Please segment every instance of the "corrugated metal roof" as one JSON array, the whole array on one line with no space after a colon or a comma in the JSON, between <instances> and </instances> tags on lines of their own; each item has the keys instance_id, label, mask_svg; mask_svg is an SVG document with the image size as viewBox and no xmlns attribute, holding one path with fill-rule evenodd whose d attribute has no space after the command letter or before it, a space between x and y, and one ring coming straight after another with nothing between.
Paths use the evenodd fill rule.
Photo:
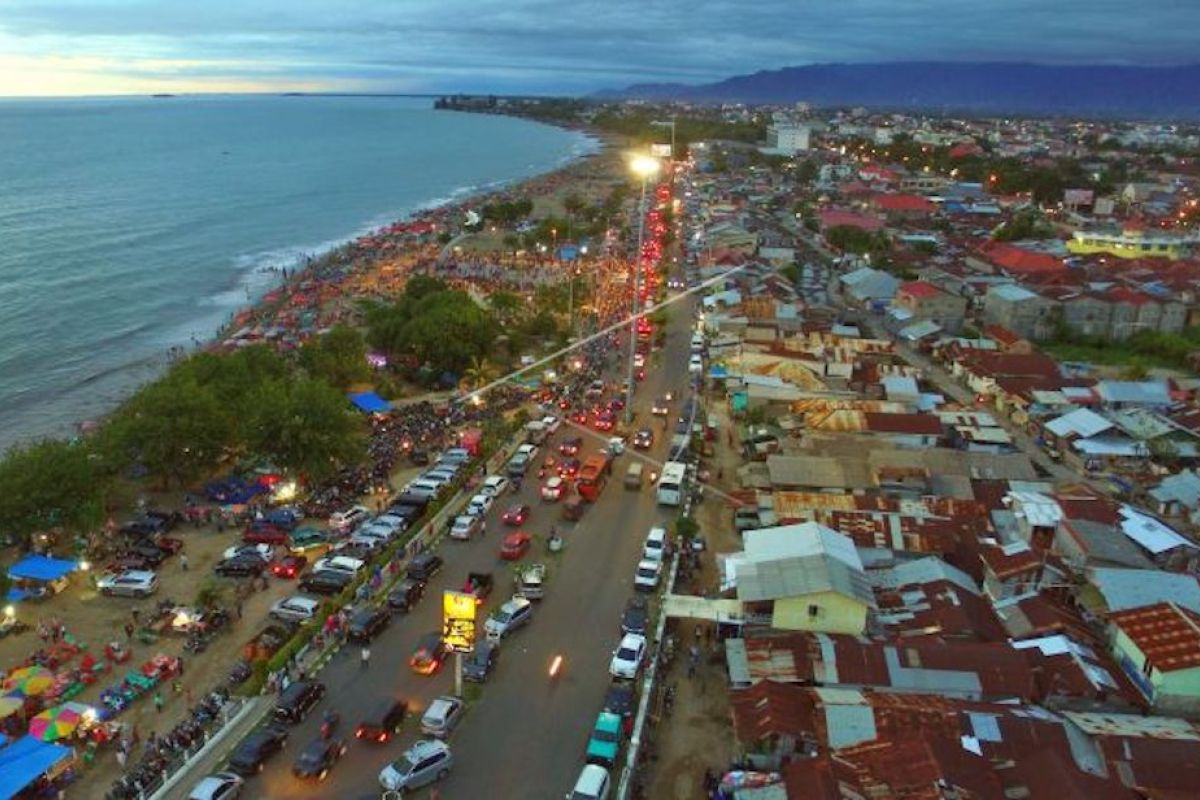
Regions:
<instances>
[{"instance_id":1,"label":"corrugated metal roof","mask_svg":"<svg viewBox=\"0 0 1200 800\"><path fill-rule=\"evenodd\" d=\"M1171 602L1200 614L1200 583L1194 575L1164 572L1160 570L1145 570L1095 567L1087 571L1089 580L1103 598L1105 607L1110 611L1118 611L1151 605L1160 602Z\"/></svg>"},{"instance_id":2,"label":"corrugated metal roof","mask_svg":"<svg viewBox=\"0 0 1200 800\"><path fill-rule=\"evenodd\" d=\"M1170 603L1159 603L1151 606L1112 613L1109 617L1110 621L1124 633L1160 672L1169 672L1200 667L1200 615Z\"/></svg>"}]
</instances>

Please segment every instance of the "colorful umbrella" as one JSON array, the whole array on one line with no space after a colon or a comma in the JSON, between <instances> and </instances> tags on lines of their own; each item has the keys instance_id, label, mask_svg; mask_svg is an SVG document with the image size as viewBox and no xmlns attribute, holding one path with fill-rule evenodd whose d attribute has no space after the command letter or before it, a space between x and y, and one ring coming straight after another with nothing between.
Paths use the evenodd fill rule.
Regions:
<instances>
[{"instance_id":1,"label":"colorful umbrella","mask_svg":"<svg viewBox=\"0 0 1200 800\"><path fill-rule=\"evenodd\" d=\"M5 679L3 684L5 691L16 689L26 695L38 694L40 691L30 691L25 688L28 682L41 679L45 679L52 683L54 678L53 673L49 670L39 665L33 665L13 670Z\"/></svg>"},{"instance_id":2,"label":"colorful umbrella","mask_svg":"<svg viewBox=\"0 0 1200 800\"><path fill-rule=\"evenodd\" d=\"M24 698L12 695L0 696L0 719L6 718L22 708L24 704Z\"/></svg>"},{"instance_id":3,"label":"colorful umbrella","mask_svg":"<svg viewBox=\"0 0 1200 800\"><path fill-rule=\"evenodd\" d=\"M70 735L83 720L83 714L75 708L64 705L49 709L40 713L30 721L29 734L42 741L50 742Z\"/></svg>"}]
</instances>

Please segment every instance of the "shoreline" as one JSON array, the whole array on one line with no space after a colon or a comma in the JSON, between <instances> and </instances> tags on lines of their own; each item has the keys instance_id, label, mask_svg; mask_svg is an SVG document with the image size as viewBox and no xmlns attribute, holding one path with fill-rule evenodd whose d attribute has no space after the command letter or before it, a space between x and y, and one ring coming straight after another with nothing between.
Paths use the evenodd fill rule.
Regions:
<instances>
[{"instance_id":1,"label":"shoreline","mask_svg":"<svg viewBox=\"0 0 1200 800\"><path fill-rule=\"evenodd\" d=\"M524 192L557 178L568 178L573 171L609 150L614 145L604 134L579 128L551 125L583 136L567 156L558 158L551 168L525 176L453 189L445 196L423 203L389 222L370 224L314 254L299 251L290 265L263 265L264 253L248 268L232 273L227 283L213 288L215 292L247 291L247 299L201 336L193 335L190 342L183 341L106 371L103 375L81 376L75 386L125 373L130 379L100 393L104 407L92 413L66 412L63 419L32 435L22 436L4 445L6 450L53 438L77 439L97 429L134 394L161 377L178 361L198 352L227 350L246 324L276 319L299 290L317 283L343 307L371 296L353 289L356 277L378 268L381 261L422 251L436 242L436 234L419 233L423 225L432 224L440 231L460 229L466 211L498 197ZM301 339L315 334L329 325L304 329ZM387 245L373 253L363 246L369 241ZM538 124L550 124L536 120L526 120Z\"/></svg>"}]
</instances>

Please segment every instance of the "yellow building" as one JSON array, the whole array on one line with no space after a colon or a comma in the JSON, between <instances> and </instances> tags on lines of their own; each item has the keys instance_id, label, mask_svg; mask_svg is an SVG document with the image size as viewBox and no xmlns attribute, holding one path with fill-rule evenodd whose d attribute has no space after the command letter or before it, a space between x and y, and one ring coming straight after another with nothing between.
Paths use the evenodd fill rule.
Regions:
<instances>
[{"instance_id":1,"label":"yellow building","mask_svg":"<svg viewBox=\"0 0 1200 800\"><path fill-rule=\"evenodd\" d=\"M1125 259L1148 258L1164 258L1175 260L1185 256L1190 249L1200 241L1200 237L1194 234L1185 236L1148 232L1141 223L1130 221L1120 233L1089 231L1076 231L1066 247L1071 253L1079 255L1106 254Z\"/></svg>"}]
</instances>

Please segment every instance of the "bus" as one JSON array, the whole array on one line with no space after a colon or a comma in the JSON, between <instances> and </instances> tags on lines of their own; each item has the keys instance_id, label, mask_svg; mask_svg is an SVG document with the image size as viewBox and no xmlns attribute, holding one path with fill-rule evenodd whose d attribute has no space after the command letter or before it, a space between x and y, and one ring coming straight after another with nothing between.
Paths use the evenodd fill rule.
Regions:
<instances>
[{"instance_id":1,"label":"bus","mask_svg":"<svg viewBox=\"0 0 1200 800\"><path fill-rule=\"evenodd\" d=\"M580 496L589 502L595 502L605 485L610 469L609 456L602 454L595 454L590 456L585 460L580 468L576 482L576 488Z\"/></svg>"},{"instance_id":2,"label":"bus","mask_svg":"<svg viewBox=\"0 0 1200 800\"><path fill-rule=\"evenodd\" d=\"M686 493L687 473L687 465L681 462L669 461L664 464L657 486L657 501L658 505L680 506Z\"/></svg>"}]
</instances>

